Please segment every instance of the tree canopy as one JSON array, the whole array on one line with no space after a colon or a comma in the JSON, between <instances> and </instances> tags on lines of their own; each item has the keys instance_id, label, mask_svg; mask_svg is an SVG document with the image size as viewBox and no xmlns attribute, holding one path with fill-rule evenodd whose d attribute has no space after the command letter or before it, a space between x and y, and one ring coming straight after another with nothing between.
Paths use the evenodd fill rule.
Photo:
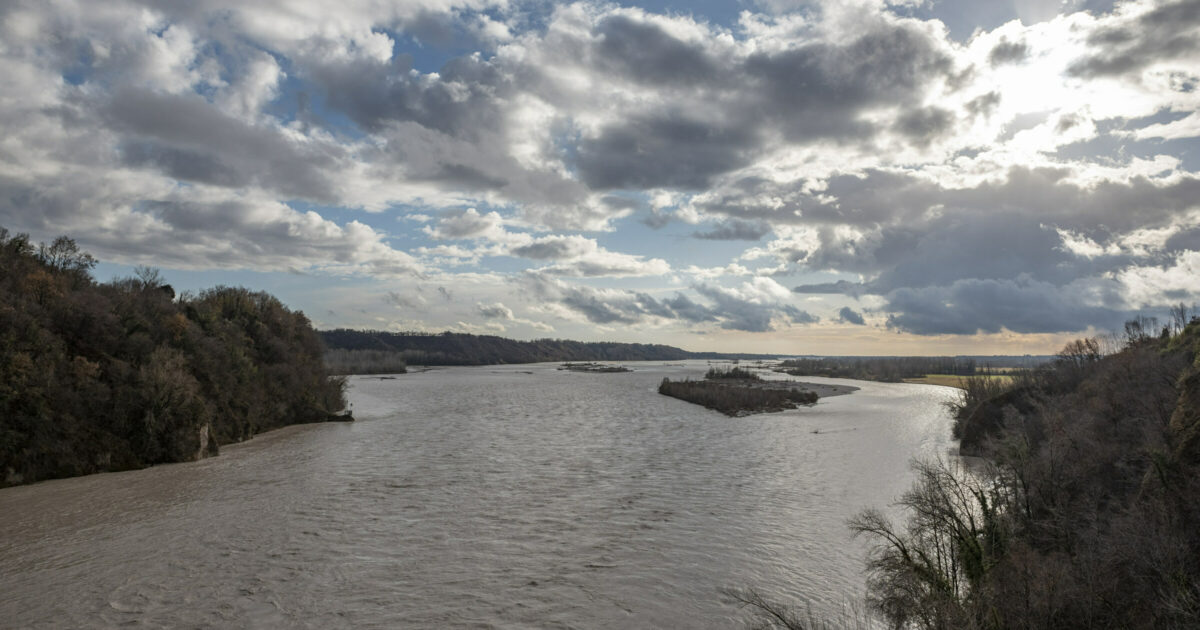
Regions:
<instances>
[{"instance_id":1,"label":"tree canopy","mask_svg":"<svg viewBox=\"0 0 1200 630\"><path fill-rule=\"evenodd\" d=\"M0 486L96 472L130 469L160 463L190 460L216 453L221 444L243 440L259 432L292 423L322 420L343 407L343 381L329 378L322 360L323 346L307 318L266 293L221 286L179 298L156 270L139 267L136 276L98 284L89 273L97 261L65 236L35 247L25 234L12 235L0 227Z\"/></svg>"}]
</instances>

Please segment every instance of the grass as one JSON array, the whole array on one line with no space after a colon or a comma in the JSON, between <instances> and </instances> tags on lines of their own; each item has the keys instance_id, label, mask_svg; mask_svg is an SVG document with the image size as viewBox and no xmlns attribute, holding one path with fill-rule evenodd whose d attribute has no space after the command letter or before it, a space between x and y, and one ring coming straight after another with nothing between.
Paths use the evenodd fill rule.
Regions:
<instances>
[{"instance_id":1,"label":"grass","mask_svg":"<svg viewBox=\"0 0 1200 630\"><path fill-rule=\"evenodd\" d=\"M996 381L1000 384L1006 384L1011 383L1013 376L1006 374L976 375L972 377L966 377L958 375L946 374L930 374L920 378L914 378L904 379L904 383L926 384L953 387L961 389L966 389L964 382L965 378L987 379Z\"/></svg>"}]
</instances>

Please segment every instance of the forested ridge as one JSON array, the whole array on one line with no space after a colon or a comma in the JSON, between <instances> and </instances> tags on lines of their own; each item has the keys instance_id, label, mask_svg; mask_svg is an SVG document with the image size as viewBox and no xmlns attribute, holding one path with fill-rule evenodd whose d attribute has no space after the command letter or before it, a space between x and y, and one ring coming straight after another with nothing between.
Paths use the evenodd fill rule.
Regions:
<instances>
[{"instance_id":1,"label":"forested ridge","mask_svg":"<svg viewBox=\"0 0 1200 630\"><path fill-rule=\"evenodd\" d=\"M958 356L844 357L806 357L784 360L776 370L795 376L817 376L887 382L901 382L905 379L924 377L931 374L970 376L989 373L994 369L1031 369L1048 361L1052 357L1032 356L994 356L988 357Z\"/></svg>"},{"instance_id":2,"label":"forested ridge","mask_svg":"<svg viewBox=\"0 0 1200 630\"><path fill-rule=\"evenodd\" d=\"M217 453L220 445L240 441L262 431L294 423L324 420L344 406L342 380L330 379L322 362L323 345L305 316L286 307L270 295L241 288L216 287L194 295L176 295L155 270L140 267L136 276L98 284L89 273L97 261L65 236L42 246L0 228L0 487L59 477L138 468L160 463L186 461Z\"/></svg>"},{"instance_id":3,"label":"forested ridge","mask_svg":"<svg viewBox=\"0 0 1200 630\"><path fill-rule=\"evenodd\" d=\"M972 378L954 406L955 431L964 453L980 457L968 468L957 460L915 461L916 483L899 501L903 522L894 522L878 509L865 510L850 522L852 531L874 543L869 559L868 604L893 628L937 629L1200 628L1200 322L1181 304L1165 326L1145 317L1127 323L1123 337L1110 340L1081 339L1067 345L1052 363L1016 374L1011 381ZM765 627L868 627L866 622L813 624L751 592L734 595L764 614ZM1102 349L1118 339L1119 350L1105 354Z\"/></svg>"},{"instance_id":4,"label":"forested ridge","mask_svg":"<svg viewBox=\"0 0 1200 630\"><path fill-rule=\"evenodd\" d=\"M557 339L541 339L530 341L519 341L496 336L446 332L438 334L406 333L338 329L321 331L321 336L331 351L383 351L396 354L408 364L429 365L485 365L572 361L673 361L691 359L771 359L777 355L731 354L690 352L668 345L607 342L585 342ZM348 364L353 362L349 357L338 356Z\"/></svg>"}]
</instances>

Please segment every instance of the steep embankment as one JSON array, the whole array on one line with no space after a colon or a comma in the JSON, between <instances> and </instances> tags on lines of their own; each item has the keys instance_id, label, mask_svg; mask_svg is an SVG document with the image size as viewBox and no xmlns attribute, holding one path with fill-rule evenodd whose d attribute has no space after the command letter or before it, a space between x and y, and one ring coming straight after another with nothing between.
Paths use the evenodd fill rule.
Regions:
<instances>
[{"instance_id":1,"label":"steep embankment","mask_svg":"<svg viewBox=\"0 0 1200 630\"><path fill-rule=\"evenodd\" d=\"M919 465L917 485L900 500L910 516L902 530L873 510L854 520L853 529L877 541L869 563L871 604L894 625L924 628L1200 628L1200 458L1200 319L1183 326L1185 307L1169 327L1141 318L1127 324L1124 348L1102 357L1096 339L1070 343L1052 364L1018 376L1012 390L998 391L980 382L964 391L956 426L964 452L981 455L993 464L985 473L961 474L942 462Z\"/></svg>"},{"instance_id":2,"label":"steep embankment","mask_svg":"<svg viewBox=\"0 0 1200 630\"><path fill-rule=\"evenodd\" d=\"M303 314L290 311L272 296L239 288L220 287L178 299L153 270L142 269L136 277L98 285L88 273L96 261L65 237L36 248L23 234L13 237L0 228L0 486L99 472L138 468L159 463L191 460L216 453L220 444L243 440L261 431L293 423L323 420L343 406L342 382L329 379L322 361L322 343Z\"/></svg>"},{"instance_id":3,"label":"steep embankment","mask_svg":"<svg viewBox=\"0 0 1200 630\"><path fill-rule=\"evenodd\" d=\"M1187 328L1171 347L1170 351L1179 352L1191 358L1178 381L1180 393L1170 418L1169 427L1175 444L1174 459L1185 467L1200 466L1200 325L1193 324Z\"/></svg>"}]
</instances>

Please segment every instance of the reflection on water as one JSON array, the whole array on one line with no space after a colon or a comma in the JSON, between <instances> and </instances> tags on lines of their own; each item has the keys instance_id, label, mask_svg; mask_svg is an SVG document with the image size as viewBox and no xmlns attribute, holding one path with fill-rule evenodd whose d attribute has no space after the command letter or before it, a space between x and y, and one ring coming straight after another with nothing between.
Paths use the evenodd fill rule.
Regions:
<instances>
[{"instance_id":1,"label":"reflection on water","mask_svg":"<svg viewBox=\"0 0 1200 630\"><path fill-rule=\"evenodd\" d=\"M213 460L0 489L0 619L20 627L109 627L131 622L153 626L284 627L730 627L745 618L718 590L751 585L782 600L804 598L826 610L862 593L862 543L849 539L844 520L863 507L885 505L909 486L908 459L950 449L947 388L855 382L862 390L797 411L734 419L655 393L662 376L701 375L707 366L697 361L684 366L637 364L633 373L591 374L557 371L553 365L442 369L389 380L355 378L351 395L359 423L290 427L229 448Z\"/></svg>"}]
</instances>

